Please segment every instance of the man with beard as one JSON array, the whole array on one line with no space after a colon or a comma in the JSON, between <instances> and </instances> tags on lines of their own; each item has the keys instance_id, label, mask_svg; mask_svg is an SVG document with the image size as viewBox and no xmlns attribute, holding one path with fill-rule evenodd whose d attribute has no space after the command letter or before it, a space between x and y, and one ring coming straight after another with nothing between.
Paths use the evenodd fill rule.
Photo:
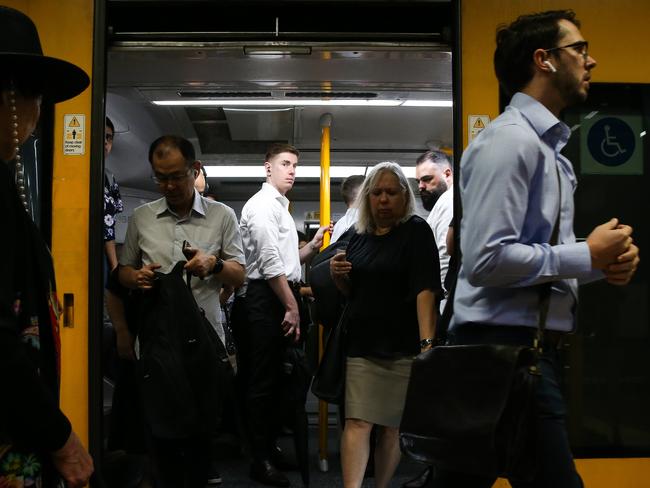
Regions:
<instances>
[{"instance_id":1,"label":"man with beard","mask_svg":"<svg viewBox=\"0 0 650 488\"><path fill-rule=\"evenodd\" d=\"M424 209L430 211L426 221L432 229L439 254L440 280L444 294L438 307L441 315L446 304L447 290L444 284L449 267L450 257L447 244L447 235L453 219L453 173L452 164L449 158L444 152L437 150L429 150L420 156L416 162L416 180ZM432 474L432 467L426 467L420 474L403 484L401 488L422 488L430 482Z\"/></svg>"},{"instance_id":2,"label":"man with beard","mask_svg":"<svg viewBox=\"0 0 650 488\"><path fill-rule=\"evenodd\" d=\"M424 208L430 211L427 221L433 231L439 255L440 271L440 281L444 283L449 265L450 255L447 248L447 235L449 227L453 219L453 173L452 164L448 156L442 151L430 150L421 155L416 162L416 180ZM440 306L441 313L446 301L447 292L443 284L444 296Z\"/></svg>"}]
</instances>

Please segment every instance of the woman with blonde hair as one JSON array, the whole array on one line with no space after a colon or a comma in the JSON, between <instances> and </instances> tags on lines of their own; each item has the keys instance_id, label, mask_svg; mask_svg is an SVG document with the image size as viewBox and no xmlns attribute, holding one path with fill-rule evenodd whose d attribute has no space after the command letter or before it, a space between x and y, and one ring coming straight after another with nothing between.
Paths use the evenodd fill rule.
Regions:
<instances>
[{"instance_id":1,"label":"woman with blonde hair","mask_svg":"<svg viewBox=\"0 0 650 488\"><path fill-rule=\"evenodd\" d=\"M348 297L347 324L347 349L345 407L345 424L341 445L344 488L357 488L361 486L370 450L369 441L373 424L379 427L374 461L376 486L382 488L387 487L400 460L398 434L413 357L432 346L436 323L435 303L440 287L438 254L431 228L424 220L414 214L414 195L402 170L395 162L383 162L374 167L365 180L358 197L359 215L356 230L345 251L337 253L330 261L330 271L337 287Z\"/></svg>"}]
</instances>

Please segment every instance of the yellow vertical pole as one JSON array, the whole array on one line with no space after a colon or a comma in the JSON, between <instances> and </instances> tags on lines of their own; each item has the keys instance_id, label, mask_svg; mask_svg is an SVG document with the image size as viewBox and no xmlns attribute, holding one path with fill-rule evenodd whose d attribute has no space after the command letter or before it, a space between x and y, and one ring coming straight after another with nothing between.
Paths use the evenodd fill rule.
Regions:
<instances>
[{"instance_id":1,"label":"yellow vertical pole","mask_svg":"<svg viewBox=\"0 0 650 488\"><path fill-rule=\"evenodd\" d=\"M320 121L320 125L322 129L321 144L321 155L320 162L321 166L320 181L320 226L328 226L331 220L330 211L330 129L332 121L332 115L328 113L321 116ZM321 400L319 402L319 467L321 471L328 471L328 403ZM319 363L323 353L323 326L319 324ZM329 233L326 233L323 240L322 248L328 247L330 238Z\"/></svg>"}]
</instances>

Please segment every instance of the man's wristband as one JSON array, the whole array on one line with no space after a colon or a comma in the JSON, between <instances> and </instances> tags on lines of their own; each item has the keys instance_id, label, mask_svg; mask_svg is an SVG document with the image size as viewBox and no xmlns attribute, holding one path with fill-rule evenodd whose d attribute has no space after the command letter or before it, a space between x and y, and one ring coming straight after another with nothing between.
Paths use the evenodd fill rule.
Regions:
<instances>
[{"instance_id":1,"label":"man's wristband","mask_svg":"<svg viewBox=\"0 0 650 488\"><path fill-rule=\"evenodd\" d=\"M212 270L212 274L216 274L220 273L223 269L224 265L224 261L218 256L215 256L216 260L215 264Z\"/></svg>"}]
</instances>

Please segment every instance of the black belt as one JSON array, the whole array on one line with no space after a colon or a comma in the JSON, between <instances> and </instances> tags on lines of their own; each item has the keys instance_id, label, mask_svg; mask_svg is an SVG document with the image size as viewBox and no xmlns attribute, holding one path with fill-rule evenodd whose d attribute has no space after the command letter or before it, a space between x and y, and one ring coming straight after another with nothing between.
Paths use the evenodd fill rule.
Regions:
<instances>
[{"instance_id":1,"label":"black belt","mask_svg":"<svg viewBox=\"0 0 650 488\"><path fill-rule=\"evenodd\" d=\"M293 281L287 280L287 282L289 286L292 291L299 291L302 286L303 286L300 281ZM268 281L263 279L255 279L249 281L249 285L253 284L257 282L266 284L268 287Z\"/></svg>"},{"instance_id":2,"label":"black belt","mask_svg":"<svg viewBox=\"0 0 650 488\"><path fill-rule=\"evenodd\" d=\"M532 345L537 331L537 327L511 326L505 326L488 324L472 323L466 323L455 326L451 331L451 334L456 336L459 341L455 343L465 343L469 339L472 344L471 339L478 339L490 343L509 343L528 344ZM563 345L565 332L550 330L544 330L541 344L543 348L552 349L560 349Z\"/></svg>"},{"instance_id":3,"label":"black belt","mask_svg":"<svg viewBox=\"0 0 650 488\"><path fill-rule=\"evenodd\" d=\"M565 332L563 332L552 330L545 330L543 333L543 346L550 347L557 349L559 349L563 346L563 342L565 334Z\"/></svg>"},{"instance_id":4,"label":"black belt","mask_svg":"<svg viewBox=\"0 0 650 488\"><path fill-rule=\"evenodd\" d=\"M295 292L299 292L302 285L301 284L299 281L290 281L288 280L289 287Z\"/></svg>"}]
</instances>

